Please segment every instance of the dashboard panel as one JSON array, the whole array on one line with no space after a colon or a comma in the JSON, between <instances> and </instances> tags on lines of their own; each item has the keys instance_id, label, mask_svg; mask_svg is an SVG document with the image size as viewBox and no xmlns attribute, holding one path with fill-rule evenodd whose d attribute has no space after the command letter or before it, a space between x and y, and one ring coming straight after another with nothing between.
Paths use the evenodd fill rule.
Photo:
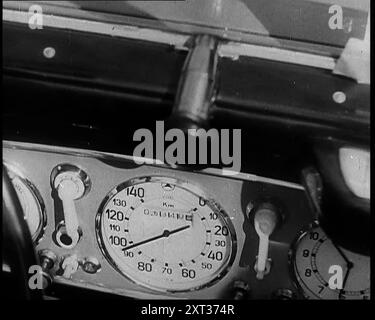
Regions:
<instances>
[{"instance_id":1,"label":"dashboard panel","mask_svg":"<svg viewBox=\"0 0 375 320\"><path fill-rule=\"evenodd\" d=\"M293 280L290 276L289 251L292 242L299 231L314 220L302 187L296 184L243 174L233 177L222 176L219 170L207 169L200 172L190 172L159 165L136 165L130 157L84 150L23 143L3 142L4 161L7 165L15 168L34 185L44 203L46 215L45 227L38 232L37 251L49 250L55 253L58 261L52 271L55 282L113 292L133 297L196 298L223 298L232 296L237 284L246 284L253 297L266 297L280 289L286 289L296 294ZM151 265L150 259L160 260L164 268L167 261L158 257L159 252L150 258L150 253L161 249L157 242L172 240L172 244L166 245L172 253L170 265L164 271L174 273L187 269L187 277L155 288L155 275L149 284L140 271L130 274L134 268L116 267L112 257L118 260L119 251L109 255L107 250L114 251L108 241L115 241L121 248L121 238L116 237L116 231L109 232L110 224L109 216L116 207L113 201L118 201L120 205L134 206L133 211L148 208L152 215L130 220L129 227L134 242L140 242L142 238L156 236L159 220L173 220L168 225L169 231L181 228L178 215L185 216L182 223L197 221L182 211L186 208L196 209L201 220L190 236L180 238L175 235L143 245L131 251L149 246L148 253L136 260ZM74 200L79 229L77 244L65 243L61 226L64 222L64 207L53 186L53 177L56 173L56 168L65 168L67 173L77 168L85 173L90 186L80 198ZM254 268L258 247L258 237L251 218L251 209L263 203L273 203L282 220L271 237L269 255L272 259L271 272L262 280L257 280ZM214 272L201 273L191 267L193 256L202 253L208 254L216 247L207 245L210 240L224 246L213 252L215 263L209 264L211 256L194 263L213 267ZM69 258L79 262L80 267L74 272L62 274L62 264ZM85 261L91 261L99 266L97 270L84 271L83 265ZM121 223L128 215L126 210L117 210L126 214L113 219L120 219L114 228L125 226ZM176 188L170 199L162 197L163 189ZM163 202L169 202L169 215L177 217L171 219L163 208ZM225 234L208 239L204 234L208 232ZM111 212L105 222L102 230L101 220L107 210ZM217 220L203 224L201 219L210 220L210 215ZM189 278L189 271L196 274L198 281ZM131 195L143 189L146 195ZM206 210L198 206L207 201ZM105 238L100 234L104 231L110 233ZM188 257L191 265L185 265ZM164 230L165 226L161 226L159 232ZM137 200L145 200L145 204ZM173 255L181 257L174 259ZM132 190L134 185L139 187ZM179 263L185 264L180 268Z\"/></svg>"},{"instance_id":2,"label":"dashboard panel","mask_svg":"<svg viewBox=\"0 0 375 320\"><path fill-rule=\"evenodd\" d=\"M205 169L197 171L169 167L163 164L137 165L132 157L88 150L15 142L3 141L3 160L13 177L21 177L39 196L20 199L32 224L41 227L32 229L36 250L41 258L49 257L53 262L49 272L55 283L112 293L133 298L162 299L239 299L244 298L261 299L328 298L333 299L345 297L365 299L369 297L368 279L370 259L355 254L356 270L352 287L343 291L329 289L329 268L327 256L333 264L342 264L341 251L337 250L316 223L303 187L298 184L242 173L232 176L224 176L218 169ZM268 237L261 236L260 231L273 225ZM263 267L260 262L264 255L264 242L267 246ZM359 274L365 275L358 281Z\"/></svg>"}]
</instances>

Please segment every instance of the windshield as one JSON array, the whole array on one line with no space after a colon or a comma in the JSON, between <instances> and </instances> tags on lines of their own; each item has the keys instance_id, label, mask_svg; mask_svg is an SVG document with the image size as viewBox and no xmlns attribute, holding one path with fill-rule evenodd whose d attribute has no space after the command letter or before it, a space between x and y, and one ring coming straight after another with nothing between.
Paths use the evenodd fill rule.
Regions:
<instances>
[{"instance_id":1,"label":"windshield","mask_svg":"<svg viewBox=\"0 0 375 320\"><path fill-rule=\"evenodd\" d=\"M199 32L199 28L208 29L219 33L225 37L236 31L238 38L247 34L254 34L268 36L277 39L287 39L339 47L344 47L350 37L364 39L370 4L369 0L316 0L310 1L300 0L187 0L185 1L69 1L70 4L94 11L122 14L130 16L156 20L161 24L172 29L184 25L186 31L190 25L191 31Z\"/></svg>"},{"instance_id":2,"label":"windshield","mask_svg":"<svg viewBox=\"0 0 375 320\"><path fill-rule=\"evenodd\" d=\"M36 1L32 3L42 3L45 10L53 14L58 13L65 15L78 16L98 21L118 22L130 25L148 27L188 34L211 34L225 39L281 47L292 47L303 50L317 50L332 55L339 54L350 38L364 39L369 18L370 0L239 0L181 0L179 1ZM5 1L6 4L20 7L20 2Z\"/></svg>"}]
</instances>

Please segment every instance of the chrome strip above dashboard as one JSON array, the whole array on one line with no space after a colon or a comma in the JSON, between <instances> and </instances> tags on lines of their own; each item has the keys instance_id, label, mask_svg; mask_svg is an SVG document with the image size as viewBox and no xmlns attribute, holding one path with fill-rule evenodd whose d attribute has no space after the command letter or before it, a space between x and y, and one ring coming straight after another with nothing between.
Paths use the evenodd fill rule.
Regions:
<instances>
[{"instance_id":1,"label":"chrome strip above dashboard","mask_svg":"<svg viewBox=\"0 0 375 320\"><path fill-rule=\"evenodd\" d=\"M180 50L188 50L187 42L190 37L189 35L167 32L155 29L144 28L128 25L103 22L54 15L43 13L43 27L47 27L72 30L114 36L124 38L142 40L171 45ZM235 59L241 56L253 57L268 60L277 61L308 66L330 70L334 69L336 61L331 57L284 49L231 41L233 42L223 43L219 45L218 52L221 57L229 57ZM28 24L30 16L28 12L8 9L3 9L3 21Z\"/></svg>"},{"instance_id":2,"label":"chrome strip above dashboard","mask_svg":"<svg viewBox=\"0 0 375 320\"><path fill-rule=\"evenodd\" d=\"M329 70L333 70L336 63L334 58L301 52L277 48L275 47L263 47L255 45L235 42L231 42L219 45L218 50L219 57L229 57L236 60L240 56L244 56L269 60L289 63L325 69Z\"/></svg>"},{"instance_id":3,"label":"chrome strip above dashboard","mask_svg":"<svg viewBox=\"0 0 375 320\"><path fill-rule=\"evenodd\" d=\"M48 14L44 13L43 16L43 27L47 27L72 30L107 35L124 38L148 41L172 45L180 49L186 49L185 44L190 37L186 35L176 34L153 29L141 28L135 26L127 25L113 24L89 20L79 19ZM3 21L13 22L25 24L29 24L29 12L3 9Z\"/></svg>"},{"instance_id":4,"label":"chrome strip above dashboard","mask_svg":"<svg viewBox=\"0 0 375 320\"><path fill-rule=\"evenodd\" d=\"M120 160L133 161L135 158L131 156L85 149L54 146L31 143L17 142L7 140L3 140L3 148L27 150L52 153L63 154L84 157L89 157L108 160ZM224 177L229 179L242 180L254 182L259 182L300 190L304 190L303 186L299 184L281 180L259 176L253 174L241 172L239 173L233 173L230 175L223 175L223 170L218 168L208 168L201 170L192 170L191 172L211 175ZM185 170L175 166L171 166L158 160L153 160L154 163L148 165L172 169ZM141 159L146 161L151 159Z\"/></svg>"}]
</instances>

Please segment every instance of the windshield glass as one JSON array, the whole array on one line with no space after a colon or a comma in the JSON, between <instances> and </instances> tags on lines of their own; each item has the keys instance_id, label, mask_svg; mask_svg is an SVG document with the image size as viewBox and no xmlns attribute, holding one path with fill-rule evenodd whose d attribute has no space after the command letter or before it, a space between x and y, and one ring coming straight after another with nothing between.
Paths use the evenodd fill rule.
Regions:
<instances>
[{"instance_id":1,"label":"windshield glass","mask_svg":"<svg viewBox=\"0 0 375 320\"><path fill-rule=\"evenodd\" d=\"M339 54L350 38L364 39L369 21L370 0L182 0L178 1L37 1L20 3L20 1L3 1L3 7L14 7L26 9L33 3L42 4L43 12L62 15L136 26L164 30L172 32L188 34L211 34L225 39L249 43L313 51L334 56Z\"/></svg>"},{"instance_id":2,"label":"windshield glass","mask_svg":"<svg viewBox=\"0 0 375 320\"><path fill-rule=\"evenodd\" d=\"M98 12L107 12L154 20L158 21L160 25L173 29L184 25L186 32L189 25L192 32L199 32L199 28L215 31L225 37L236 31L238 37L253 34L267 36L277 39L287 39L339 47L344 47L350 37L364 39L370 4L369 0L316 0L310 1L300 0L187 0L185 1L69 1L72 5Z\"/></svg>"}]
</instances>

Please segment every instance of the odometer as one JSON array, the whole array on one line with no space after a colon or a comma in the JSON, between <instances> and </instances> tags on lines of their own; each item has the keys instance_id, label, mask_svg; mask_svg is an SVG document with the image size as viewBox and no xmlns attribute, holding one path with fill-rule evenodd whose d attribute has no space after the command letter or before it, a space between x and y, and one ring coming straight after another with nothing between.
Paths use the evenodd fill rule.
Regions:
<instances>
[{"instance_id":1,"label":"odometer","mask_svg":"<svg viewBox=\"0 0 375 320\"><path fill-rule=\"evenodd\" d=\"M209 199L198 189L191 185L172 178L160 177L143 177L122 183L109 193L102 203L97 216L97 228L99 244L108 261L122 274L138 284L160 291L167 291L174 292L200 289L211 284L224 276L233 261L236 250L236 239L233 227L228 216L215 201Z\"/></svg>"}]
</instances>

